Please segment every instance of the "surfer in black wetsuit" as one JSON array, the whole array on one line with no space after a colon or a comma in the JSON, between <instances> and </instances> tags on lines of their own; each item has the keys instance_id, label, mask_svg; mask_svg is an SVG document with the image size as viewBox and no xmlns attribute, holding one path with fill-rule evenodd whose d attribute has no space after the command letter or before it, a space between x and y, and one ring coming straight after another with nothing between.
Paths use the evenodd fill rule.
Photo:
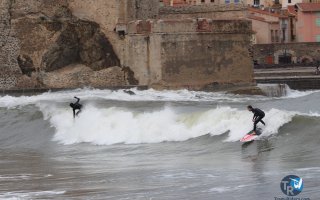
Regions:
<instances>
[{"instance_id":1,"label":"surfer in black wetsuit","mask_svg":"<svg viewBox=\"0 0 320 200\"><path fill-rule=\"evenodd\" d=\"M256 126L260 121L264 126L265 124L265 123L262 119L265 117L265 113L261 110L257 108L253 108L250 104L247 108L248 108L248 110L254 113L253 119L254 125L253 132L256 133Z\"/></svg>"},{"instance_id":2,"label":"surfer in black wetsuit","mask_svg":"<svg viewBox=\"0 0 320 200\"><path fill-rule=\"evenodd\" d=\"M73 110L73 115L75 119L75 115L76 117L81 111L82 105L78 102L80 102L80 98L76 97L73 97L78 100L74 103L70 103L70 106ZM78 112L75 111L78 110Z\"/></svg>"}]
</instances>

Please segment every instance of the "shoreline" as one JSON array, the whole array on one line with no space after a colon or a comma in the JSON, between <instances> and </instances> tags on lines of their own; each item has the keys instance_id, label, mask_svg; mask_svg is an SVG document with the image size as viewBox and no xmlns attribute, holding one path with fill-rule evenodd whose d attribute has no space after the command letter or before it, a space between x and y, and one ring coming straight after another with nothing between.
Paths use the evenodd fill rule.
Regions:
<instances>
[{"instance_id":1,"label":"shoreline","mask_svg":"<svg viewBox=\"0 0 320 200\"><path fill-rule=\"evenodd\" d=\"M10 95L15 96L33 95L38 94L49 92L67 91L87 88L90 89L98 89L102 90L106 89L113 90L124 90L129 89L136 88L139 90L147 90L153 88L148 86L144 85L129 85L127 86L117 86L95 87L90 87L68 88L35 88L13 89L0 89L0 96ZM214 92L223 92L242 95L261 95L266 96L266 94L256 85L241 85L238 86L229 87L217 88L213 89L213 88L208 89L210 88L199 90L193 90L189 88L179 88L181 89L174 88L164 88L160 89L158 88L154 88L156 90L175 90L186 89L189 91L193 91Z\"/></svg>"},{"instance_id":2,"label":"shoreline","mask_svg":"<svg viewBox=\"0 0 320 200\"><path fill-rule=\"evenodd\" d=\"M53 92L64 91L80 89L86 88L86 87L80 87L78 88L33 88L15 89L0 89L0 95L9 95L14 94L21 95L28 94L26 95L38 94L48 92ZM127 86L115 86L97 87L88 87L87 88L98 89L102 89L100 90L107 89L112 90L129 89L136 88L139 90L145 90L149 89L149 87L144 85L129 85Z\"/></svg>"}]
</instances>

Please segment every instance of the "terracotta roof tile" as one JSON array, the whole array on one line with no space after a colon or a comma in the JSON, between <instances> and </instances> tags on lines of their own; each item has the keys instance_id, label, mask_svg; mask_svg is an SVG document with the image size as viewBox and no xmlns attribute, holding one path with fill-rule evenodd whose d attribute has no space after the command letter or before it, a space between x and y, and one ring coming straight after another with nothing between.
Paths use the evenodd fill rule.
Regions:
<instances>
[{"instance_id":1,"label":"terracotta roof tile","mask_svg":"<svg viewBox=\"0 0 320 200\"><path fill-rule=\"evenodd\" d=\"M276 21L267 21L265 18L252 15L247 17L249 18L247 19L260 21L271 24L276 24L280 22Z\"/></svg>"},{"instance_id":2,"label":"terracotta roof tile","mask_svg":"<svg viewBox=\"0 0 320 200\"><path fill-rule=\"evenodd\" d=\"M299 3L297 4L296 4L298 8L299 9L303 12L320 12L320 3Z\"/></svg>"},{"instance_id":3,"label":"terracotta roof tile","mask_svg":"<svg viewBox=\"0 0 320 200\"><path fill-rule=\"evenodd\" d=\"M264 10L254 8L250 7L248 9L249 12L254 12L266 15L277 17L287 17L287 16L276 13L271 12Z\"/></svg>"}]
</instances>

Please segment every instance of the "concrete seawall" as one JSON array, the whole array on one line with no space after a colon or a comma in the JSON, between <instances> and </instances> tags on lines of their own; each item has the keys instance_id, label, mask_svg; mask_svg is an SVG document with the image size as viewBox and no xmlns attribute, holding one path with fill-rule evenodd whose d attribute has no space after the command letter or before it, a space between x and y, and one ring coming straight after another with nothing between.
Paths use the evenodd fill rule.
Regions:
<instances>
[{"instance_id":1,"label":"concrete seawall","mask_svg":"<svg viewBox=\"0 0 320 200\"><path fill-rule=\"evenodd\" d=\"M296 67L290 68L286 67L286 68L264 69L255 69L255 80L259 85L259 83L263 84L265 83L270 84L268 83L277 84L286 84L292 89L303 90L316 89L320 89L320 75L316 75L315 72L315 68L313 67Z\"/></svg>"}]
</instances>

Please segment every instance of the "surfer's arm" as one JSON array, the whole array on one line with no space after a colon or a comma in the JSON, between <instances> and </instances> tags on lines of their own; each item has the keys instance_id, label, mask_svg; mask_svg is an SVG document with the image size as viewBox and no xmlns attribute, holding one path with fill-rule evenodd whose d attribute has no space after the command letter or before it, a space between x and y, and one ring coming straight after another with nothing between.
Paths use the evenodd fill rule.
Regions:
<instances>
[{"instance_id":1,"label":"surfer's arm","mask_svg":"<svg viewBox=\"0 0 320 200\"><path fill-rule=\"evenodd\" d=\"M81 99L75 96L74 98L78 100L77 101L76 103L79 103L80 100Z\"/></svg>"},{"instance_id":2,"label":"surfer's arm","mask_svg":"<svg viewBox=\"0 0 320 200\"><path fill-rule=\"evenodd\" d=\"M257 119L255 118L259 117L259 113L258 112L254 110L253 113L254 114L253 119Z\"/></svg>"}]
</instances>

